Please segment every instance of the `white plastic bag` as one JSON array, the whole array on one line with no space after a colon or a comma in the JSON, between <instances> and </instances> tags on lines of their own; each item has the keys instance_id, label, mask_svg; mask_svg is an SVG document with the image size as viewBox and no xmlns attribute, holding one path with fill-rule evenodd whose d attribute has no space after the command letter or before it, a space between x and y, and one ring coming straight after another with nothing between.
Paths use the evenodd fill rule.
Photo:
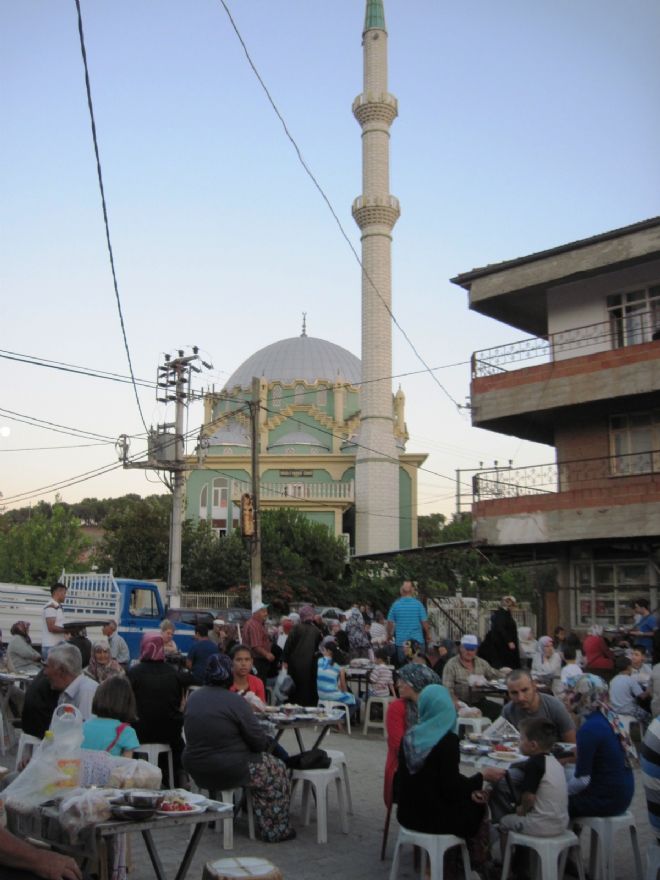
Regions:
<instances>
[{"instance_id":1,"label":"white plastic bag","mask_svg":"<svg viewBox=\"0 0 660 880\"><path fill-rule=\"evenodd\" d=\"M96 790L82 790L78 789L61 801L59 811L59 821L62 827L68 832L71 843L76 843L79 834L82 829L108 820L111 816L111 807L107 796Z\"/></svg>"}]
</instances>

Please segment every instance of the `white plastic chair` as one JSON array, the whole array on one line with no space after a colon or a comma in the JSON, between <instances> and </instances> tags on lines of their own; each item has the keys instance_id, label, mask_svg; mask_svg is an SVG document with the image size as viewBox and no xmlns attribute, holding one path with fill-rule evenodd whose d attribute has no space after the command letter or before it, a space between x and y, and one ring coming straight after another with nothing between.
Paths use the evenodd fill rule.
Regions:
<instances>
[{"instance_id":1,"label":"white plastic chair","mask_svg":"<svg viewBox=\"0 0 660 880\"><path fill-rule=\"evenodd\" d=\"M348 822L344 802L342 773L340 767L335 765L326 769L304 770L294 770L292 776L294 785L298 782L303 782L302 799L303 824L306 826L310 824L311 809L310 791L313 787L316 802L317 836L317 843L327 843L328 838L327 823L328 797L328 790L332 782L336 782L338 806L342 833L348 834Z\"/></svg>"},{"instance_id":2,"label":"white plastic chair","mask_svg":"<svg viewBox=\"0 0 660 880\"><path fill-rule=\"evenodd\" d=\"M460 736L460 727L469 728L475 733L481 733L491 725L492 721L488 718L483 716L475 717L466 717L458 716L457 719L455 729L456 734Z\"/></svg>"},{"instance_id":3,"label":"white plastic chair","mask_svg":"<svg viewBox=\"0 0 660 880\"><path fill-rule=\"evenodd\" d=\"M419 832L400 827L395 847L390 875L390 880L396 880L398 874L401 846L408 844L422 848L428 855L430 863L430 880L443 880L444 872L444 856L447 851L455 847L460 847L463 861L463 868L465 880L470 880L472 874L469 854L465 840L455 835L436 835ZM424 875L424 865L422 864L422 878Z\"/></svg>"},{"instance_id":4,"label":"white plastic chair","mask_svg":"<svg viewBox=\"0 0 660 880\"><path fill-rule=\"evenodd\" d=\"M167 754L169 779L171 788L176 787L176 780L174 779L173 760L172 749L168 744L158 743L142 744L133 750L134 756L145 755L148 762L158 766L159 760L159 755L163 753Z\"/></svg>"},{"instance_id":5,"label":"white plastic chair","mask_svg":"<svg viewBox=\"0 0 660 880\"><path fill-rule=\"evenodd\" d=\"M647 855L646 880L657 880L657 875L660 868L660 844L653 842L647 846Z\"/></svg>"},{"instance_id":6,"label":"white plastic chair","mask_svg":"<svg viewBox=\"0 0 660 880\"><path fill-rule=\"evenodd\" d=\"M618 831L629 830L635 865L637 880L642 880L643 876L642 862L637 837L636 820L632 812L629 810L617 816L605 817L580 817L575 820L574 825L590 829L591 833L589 867L589 878L602 878L602 880L615 880L614 856L615 852L615 838Z\"/></svg>"},{"instance_id":7,"label":"white plastic chair","mask_svg":"<svg viewBox=\"0 0 660 880\"><path fill-rule=\"evenodd\" d=\"M366 735L370 726L382 730L383 735L386 736L386 727L385 720L387 709L390 703L394 698L391 696L370 696L367 700L365 711L362 734ZM382 720L373 720L371 717L371 707L377 705L382 706Z\"/></svg>"},{"instance_id":8,"label":"white plastic chair","mask_svg":"<svg viewBox=\"0 0 660 880\"><path fill-rule=\"evenodd\" d=\"M501 880L507 880L509 873L513 847L518 846L530 848L537 854L540 860L540 880L559 880L563 875L567 852L574 849L579 880L585 880L585 876L582 861L578 837L569 829L560 835L545 838L528 835L513 831L508 832L503 861ZM562 863L559 869L558 864L560 857Z\"/></svg>"},{"instance_id":9,"label":"white plastic chair","mask_svg":"<svg viewBox=\"0 0 660 880\"><path fill-rule=\"evenodd\" d=\"M348 764L344 752L336 750L325 749L327 755L331 758L332 766L338 766L342 772L344 788L347 802L347 812L352 815L354 813L349 779Z\"/></svg>"}]
</instances>

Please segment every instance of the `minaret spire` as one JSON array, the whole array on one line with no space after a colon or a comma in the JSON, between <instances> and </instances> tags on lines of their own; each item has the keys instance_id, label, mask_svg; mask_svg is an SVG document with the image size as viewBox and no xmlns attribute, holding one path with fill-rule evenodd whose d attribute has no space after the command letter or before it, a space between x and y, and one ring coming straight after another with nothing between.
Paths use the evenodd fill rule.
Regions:
<instances>
[{"instance_id":1,"label":"minaret spire","mask_svg":"<svg viewBox=\"0 0 660 880\"><path fill-rule=\"evenodd\" d=\"M391 270L391 232L399 216L399 201L389 193L389 129L397 114L397 100L387 90L387 34L382 0L366 0L365 27L363 34L364 80L363 91L353 102L353 112L362 129L362 153L363 183L362 194L353 203L353 216L361 231L362 253L362 360L361 419L356 466L356 550L357 554L399 549L399 475L398 452L395 444L393 403L390 377L392 373Z\"/></svg>"}]
</instances>

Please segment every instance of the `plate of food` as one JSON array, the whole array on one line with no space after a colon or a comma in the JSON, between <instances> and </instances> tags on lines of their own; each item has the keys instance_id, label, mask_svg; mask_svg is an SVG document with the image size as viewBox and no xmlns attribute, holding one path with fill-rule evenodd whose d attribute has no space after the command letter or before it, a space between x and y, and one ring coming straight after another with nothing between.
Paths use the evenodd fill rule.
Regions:
<instances>
[{"instance_id":1,"label":"plate of food","mask_svg":"<svg viewBox=\"0 0 660 880\"><path fill-rule=\"evenodd\" d=\"M200 804L207 800L205 795L188 791L185 789L175 789L163 792L163 796L167 799L172 799L177 798L186 801L187 803L195 805Z\"/></svg>"},{"instance_id":2,"label":"plate of food","mask_svg":"<svg viewBox=\"0 0 660 880\"><path fill-rule=\"evenodd\" d=\"M187 797L190 793L186 792L186 797L175 795L167 795L157 811L161 815L166 815L181 814L190 815L206 811L206 806L201 803L191 803Z\"/></svg>"},{"instance_id":3,"label":"plate of food","mask_svg":"<svg viewBox=\"0 0 660 880\"><path fill-rule=\"evenodd\" d=\"M520 760L524 757L521 753L508 751L492 751L488 753L488 757L495 760L499 760L509 762Z\"/></svg>"}]
</instances>

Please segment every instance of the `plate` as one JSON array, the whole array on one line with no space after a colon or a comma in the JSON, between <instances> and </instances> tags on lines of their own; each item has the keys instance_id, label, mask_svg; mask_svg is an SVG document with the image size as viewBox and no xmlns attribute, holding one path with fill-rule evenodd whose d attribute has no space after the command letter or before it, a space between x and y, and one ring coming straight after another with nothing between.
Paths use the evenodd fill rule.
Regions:
<instances>
[{"instance_id":1,"label":"plate","mask_svg":"<svg viewBox=\"0 0 660 880\"><path fill-rule=\"evenodd\" d=\"M520 760L524 757L521 753L517 753L497 751L493 751L488 753L488 757L495 760L501 760L509 762Z\"/></svg>"},{"instance_id":2,"label":"plate","mask_svg":"<svg viewBox=\"0 0 660 880\"><path fill-rule=\"evenodd\" d=\"M200 804L208 799L203 794L190 792L185 789L176 789L174 790L169 790L162 792L163 796L168 800L174 798L179 798L186 801L188 803L194 805Z\"/></svg>"},{"instance_id":3,"label":"plate","mask_svg":"<svg viewBox=\"0 0 660 880\"><path fill-rule=\"evenodd\" d=\"M175 816L185 816L198 814L206 811L206 806L199 804L189 804L190 809L182 811L173 810L171 811L160 809L156 811L158 815Z\"/></svg>"}]
</instances>

